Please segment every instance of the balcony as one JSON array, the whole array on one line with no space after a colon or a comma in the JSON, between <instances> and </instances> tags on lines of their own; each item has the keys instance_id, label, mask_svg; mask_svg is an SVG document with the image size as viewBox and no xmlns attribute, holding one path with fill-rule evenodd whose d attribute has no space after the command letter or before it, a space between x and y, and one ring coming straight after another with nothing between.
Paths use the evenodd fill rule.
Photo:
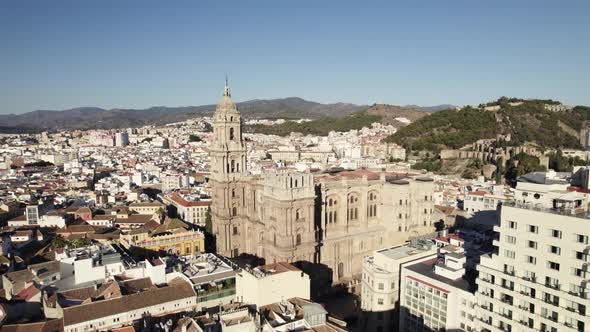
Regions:
<instances>
[{"instance_id":1,"label":"balcony","mask_svg":"<svg viewBox=\"0 0 590 332\"><path fill-rule=\"evenodd\" d=\"M514 285L508 284L502 284L501 287L508 290L513 291L514 291Z\"/></svg>"},{"instance_id":2,"label":"balcony","mask_svg":"<svg viewBox=\"0 0 590 332\"><path fill-rule=\"evenodd\" d=\"M508 311L509 312L500 312L499 314L503 317L510 319L512 319L512 312Z\"/></svg>"},{"instance_id":3,"label":"balcony","mask_svg":"<svg viewBox=\"0 0 590 332\"><path fill-rule=\"evenodd\" d=\"M503 297L505 298L501 298L500 301L507 304L512 305L513 305L513 299L511 298Z\"/></svg>"}]
</instances>

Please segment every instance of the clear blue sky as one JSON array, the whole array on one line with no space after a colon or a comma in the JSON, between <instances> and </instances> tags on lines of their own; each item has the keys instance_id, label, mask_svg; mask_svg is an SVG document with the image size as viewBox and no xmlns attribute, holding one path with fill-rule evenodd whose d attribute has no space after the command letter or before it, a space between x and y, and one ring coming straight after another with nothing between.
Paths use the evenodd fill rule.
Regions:
<instances>
[{"instance_id":1,"label":"clear blue sky","mask_svg":"<svg viewBox=\"0 0 590 332\"><path fill-rule=\"evenodd\" d=\"M215 1L46 1L0 0L0 113L18 113L39 109L63 109L84 106L112 108L142 108L155 105L176 106L214 103L220 98L225 73L229 73L234 99L243 100L297 96L321 102L385 103L430 105L448 103L459 105L475 104L502 96L553 98L569 104L590 104L590 1L509 0L505 1L452 0L412 1Z\"/></svg>"}]
</instances>

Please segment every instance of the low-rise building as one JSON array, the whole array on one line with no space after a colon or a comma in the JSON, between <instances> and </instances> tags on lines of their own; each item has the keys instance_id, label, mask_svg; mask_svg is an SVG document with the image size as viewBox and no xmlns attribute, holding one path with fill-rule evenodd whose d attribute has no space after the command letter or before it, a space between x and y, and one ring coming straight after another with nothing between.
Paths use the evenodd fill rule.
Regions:
<instances>
[{"instance_id":1,"label":"low-rise building","mask_svg":"<svg viewBox=\"0 0 590 332\"><path fill-rule=\"evenodd\" d=\"M282 299L296 297L306 299L310 299L310 279L308 275L296 267L288 263L283 262L279 262L252 269L243 269L237 275L237 300L241 302L253 304L258 307L281 301Z\"/></svg>"},{"instance_id":2,"label":"low-rise building","mask_svg":"<svg viewBox=\"0 0 590 332\"><path fill-rule=\"evenodd\" d=\"M122 244L128 248L133 248L146 250L154 252L166 252L171 254L184 255L191 255L197 253L203 252L205 247L204 233L179 219L168 218L161 224L154 228L141 227L127 231L121 234L120 240Z\"/></svg>"},{"instance_id":3,"label":"low-rise building","mask_svg":"<svg viewBox=\"0 0 590 332\"><path fill-rule=\"evenodd\" d=\"M374 251L373 255L365 258L363 265L363 271L361 289L361 308L364 314L364 328L368 331L388 331L395 330L398 324L399 310L400 282L401 268L405 265L431 257L436 254L436 248L430 239L425 241L401 245Z\"/></svg>"}]
</instances>

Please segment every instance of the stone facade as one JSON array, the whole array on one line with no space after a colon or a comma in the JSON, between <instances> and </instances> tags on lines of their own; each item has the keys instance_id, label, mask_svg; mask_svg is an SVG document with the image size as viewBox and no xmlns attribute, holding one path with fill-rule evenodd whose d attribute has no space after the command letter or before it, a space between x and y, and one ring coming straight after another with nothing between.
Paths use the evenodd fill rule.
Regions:
<instances>
[{"instance_id":1,"label":"stone facade","mask_svg":"<svg viewBox=\"0 0 590 332\"><path fill-rule=\"evenodd\" d=\"M241 119L235 104L231 101L229 89L226 85L223 98L218 105L213 118L214 139L210 147L211 167L213 232L216 238L217 252L225 256L235 257L242 253L253 254L266 259L266 263L307 261L326 265L331 270L333 281L356 277L361 274L363 257L370 254L375 249L402 243L410 237L432 232L433 193L434 187L432 179L423 177L409 177L391 173L379 173L362 170L319 174L287 172L266 173L255 176L246 173L246 149L242 138Z\"/></svg>"}]
</instances>

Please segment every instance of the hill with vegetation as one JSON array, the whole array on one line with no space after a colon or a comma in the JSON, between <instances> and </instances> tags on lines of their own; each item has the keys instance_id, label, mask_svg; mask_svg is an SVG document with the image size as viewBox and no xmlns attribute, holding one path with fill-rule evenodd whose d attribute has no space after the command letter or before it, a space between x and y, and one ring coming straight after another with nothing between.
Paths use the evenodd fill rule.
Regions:
<instances>
[{"instance_id":1,"label":"hill with vegetation","mask_svg":"<svg viewBox=\"0 0 590 332\"><path fill-rule=\"evenodd\" d=\"M137 127L148 125L161 125L183 121L196 117L212 115L217 105L202 105L200 106L172 107L157 106L144 109L105 109L94 107L83 107L59 111L49 110L40 110L19 114L0 114L0 132L28 132L32 130L39 130L103 129ZM347 103L323 104L294 97L280 99L264 100L254 100L237 103L238 108L245 118L284 118L297 119L304 118L317 119L327 117L344 117L367 108L367 106L356 105Z\"/></svg>"},{"instance_id":2,"label":"hill with vegetation","mask_svg":"<svg viewBox=\"0 0 590 332\"><path fill-rule=\"evenodd\" d=\"M452 148L456 149L481 139L490 138L495 138L497 134L511 134L512 140L508 144L518 145L527 142L535 142L539 147L552 148L580 148L577 133L585 121L590 122L590 108L580 106L568 111L555 112L545 109L544 105L548 103L554 104L559 102L542 100L527 100L502 98L497 101L483 105L485 106L496 105L501 106L499 110L491 111L480 108L466 107L459 110L447 110L434 113L420 119L401 129L396 133L385 140L397 143L411 150L419 150L438 151L444 148Z\"/></svg>"},{"instance_id":3,"label":"hill with vegetation","mask_svg":"<svg viewBox=\"0 0 590 332\"><path fill-rule=\"evenodd\" d=\"M399 128L407 125L407 123L399 119L406 119L413 122L430 114L425 108L416 106L401 106L382 104L374 104L366 110L367 114L379 116L381 117L381 123L391 125L397 128Z\"/></svg>"}]
</instances>

